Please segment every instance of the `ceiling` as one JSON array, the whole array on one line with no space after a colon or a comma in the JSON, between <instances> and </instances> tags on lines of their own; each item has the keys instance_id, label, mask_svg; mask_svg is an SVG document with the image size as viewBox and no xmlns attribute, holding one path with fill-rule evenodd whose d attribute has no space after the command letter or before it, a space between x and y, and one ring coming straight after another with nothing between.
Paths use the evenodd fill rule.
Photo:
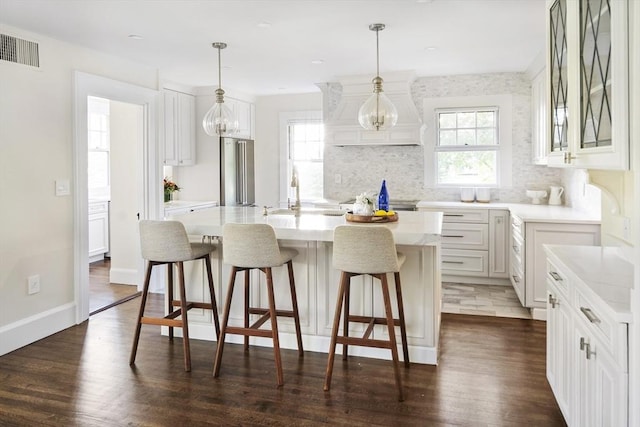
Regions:
<instances>
[{"instance_id":1,"label":"ceiling","mask_svg":"<svg viewBox=\"0 0 640 427\"><path fill-rule=\"evenodd\" d=\"M369 24L379 22L386 24L386 29L380 32L380 73L413 69L419 76L425 76L525 71L545 46L545 0L192 0L0 0L0 23L123 57L157 68L161 79L194 87L217 85L217 51L211 47L211 42L220 41L228 43L228 48L222 51L222 87L256 95L312 92L318 89L313 83L335 81L341 76L375 75L375 33L368 29ZM130 38L136 34L142 39Z\"/></svg>"}]
</instances>

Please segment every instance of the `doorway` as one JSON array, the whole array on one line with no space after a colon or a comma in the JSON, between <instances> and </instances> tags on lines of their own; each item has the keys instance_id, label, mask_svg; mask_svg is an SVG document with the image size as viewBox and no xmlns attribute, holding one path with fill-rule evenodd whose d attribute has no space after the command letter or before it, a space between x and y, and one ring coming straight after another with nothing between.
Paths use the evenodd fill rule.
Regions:
<instances>
[{"instance_id":1,"label":"doorway","mask_svg":"<svg viewBox=\"0 0 640 427\"><path fill-rule=\"evenodd\" d=\"M125 116L134 117L136 137L141 143L124 143L123 150L134 149L136 154L123 154L127 161L138 159L135 167L127 166L123 160L112 161L109 197L113 205L109 210L110 255L121 253L122 262L112 259L109 268L109 282L132 282L141 291L144 263L139 250L137 232L137 220L145 218L155 219L160 217L161 198L160 191L161 172L158 142L156 137L157 119L157 91L87 73L74 72L74 141L74 279L76 310L76 323L80 323L89 318L90 308L89 269L89 184L87 172L89 168L89 140L88 114L90 97L109 100L109 105L119 110L136 111Z\"/></svg>"},{"instance_id":2,"label":"doorway","mask_svg":"<svg viewBox=\"0 0 640 427\"><path fill-rule=\"evenodd\" d=\"M141 210L143 178L143 106L92 96L87 98L88 112L87 120L88 136L88 201L89 281L89 309L91 315L128 300L139 294L137 287L141 276L137 263L137 216Z\"/></svg>"}]
</instances>

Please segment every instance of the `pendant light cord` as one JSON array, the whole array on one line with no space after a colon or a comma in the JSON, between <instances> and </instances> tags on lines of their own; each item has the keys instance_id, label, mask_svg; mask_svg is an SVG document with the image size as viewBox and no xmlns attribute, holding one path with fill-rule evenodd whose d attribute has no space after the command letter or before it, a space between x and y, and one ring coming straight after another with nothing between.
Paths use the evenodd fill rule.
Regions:
<instances>
[{"instance_id":1,"label":"pendant light cord","mask_svg":"<svg viewBox=\"0 0 640 427\"><path fill-rule=\"evenodd\" d=\"M376 49L377 67L377 72L376 76L379 76L380 72L379 74L379 29L376 29Z\"/></svg>"}]
</instances>

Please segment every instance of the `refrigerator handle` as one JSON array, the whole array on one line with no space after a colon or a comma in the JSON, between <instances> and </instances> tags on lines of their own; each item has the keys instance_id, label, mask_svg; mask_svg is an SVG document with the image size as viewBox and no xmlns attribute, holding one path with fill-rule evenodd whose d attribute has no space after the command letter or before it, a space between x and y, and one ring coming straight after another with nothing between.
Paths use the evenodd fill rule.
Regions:
<instances>
[{"instance_id":1,"label":"refrigerator handle","mask_svg":"<svg viewBox=\"0 0 640 427\"><path fill-rule=\"evenodd\" d=\"M246 145L245 141L238 141L238 154L237 159L238 163L237 172L238 170L237 185L238 191L237 195L238 201L237 199L238 204L245 204L247 199L246 178Z\"/></svg>"}]
</instances>

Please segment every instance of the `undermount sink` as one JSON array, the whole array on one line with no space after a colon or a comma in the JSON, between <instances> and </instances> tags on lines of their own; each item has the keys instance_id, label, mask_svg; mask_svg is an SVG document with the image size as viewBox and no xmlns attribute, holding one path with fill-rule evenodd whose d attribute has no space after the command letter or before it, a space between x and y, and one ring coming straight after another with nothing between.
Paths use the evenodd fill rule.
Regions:
<instances>
[{"instance_id":1,"label":"undermount sink","mask_svg":"<svg viewBox=\"0 0 640 427\"><path fill-rule=\"evenodd\" d=\"M314 215L337 216L343 216L347 212L343 210L333 209L311 208L302 208L297 210L287 209L277 209L270 211L268 211L268 215L294 215L298 214L303 215Z\"/></svg>"}]
</instances>

